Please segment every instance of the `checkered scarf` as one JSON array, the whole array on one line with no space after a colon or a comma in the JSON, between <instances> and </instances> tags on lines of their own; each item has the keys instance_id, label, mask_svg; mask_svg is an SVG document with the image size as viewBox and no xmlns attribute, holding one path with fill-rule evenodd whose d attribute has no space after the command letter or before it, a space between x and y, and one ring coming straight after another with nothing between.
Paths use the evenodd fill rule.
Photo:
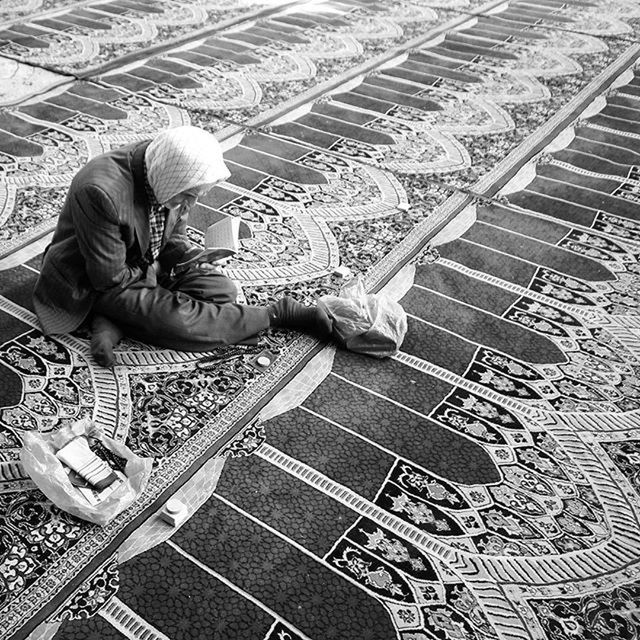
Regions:
<instances>
[{"instance_id":1,"label":"checkered scarf","mask_svg":"<svg viewBox=\"0 0 640 640\"><path fill-rule=\"evenodd\" d=\"M168 210L159 203L148 181L147 170L145 165L144 174L145 189L147 200L149 207L150 236L149 247L145 256L148 262L152 264L157 257L160 251Z\"/></svg>"}]
</instances>

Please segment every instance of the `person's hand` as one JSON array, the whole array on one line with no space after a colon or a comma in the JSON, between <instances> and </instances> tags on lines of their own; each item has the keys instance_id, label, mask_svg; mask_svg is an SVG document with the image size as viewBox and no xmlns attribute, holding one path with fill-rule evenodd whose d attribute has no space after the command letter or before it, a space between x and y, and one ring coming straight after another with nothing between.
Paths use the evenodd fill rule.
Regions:
<instances>
[{"instance_id":1,"label":"person's hand","mask_svg":"<svg viewBox=\"0 0 640 640\"><path fill-rule=\"evenodd\" d=\"M201 271L201 272L208 273L224 274L224 269L222 264L218 263L202 262L198 262L194 267Z\"/></svg>"}]
</instances>

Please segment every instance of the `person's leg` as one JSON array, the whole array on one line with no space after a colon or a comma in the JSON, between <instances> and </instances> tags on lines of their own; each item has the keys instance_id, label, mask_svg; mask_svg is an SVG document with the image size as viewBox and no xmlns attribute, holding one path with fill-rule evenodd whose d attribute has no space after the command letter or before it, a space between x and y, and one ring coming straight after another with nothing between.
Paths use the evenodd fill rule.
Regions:
<instances>
[{"instance_id":1,"label":"person's leg","mask_svg":"<svg viewBox=\"0 0 640 640\"><path fill-rule=\"evenodd\" d=\"M172 279L166 278L161 282L169 289L175 291L180 291L196 299L222 304L236 301L238 289L235 283L224 275L217 271L192 269ZM268 307L270 325L276 326L299 329L320 337L327 337L332 332L332 322L324 311L315 306L306 307L290 297L285 297Z\"/></svg>"},{"instance_id":2,"label":"person's leg","mask_svg":"<svg viewBox=\"0 0 640 640\"><path fill-rule=\"evenodd\" d=\"M322 338L328 338L332 330L332 322L324 311L317 307L306 307L287 296L266 308L236 304L237 287L229 278L217 273L187 273L177 278L162 278L163 286L145 287L141 282L123 291L102 293L94 305L94 312L100 320L96 325L95 354L100 365L111 366L113 362L112 348L122 338L122 333L157 346L186 351L208 351L221 344L238 344L270 326L299 329Z\"/></svg>"},{"instance_id":3,"label":"person's leg","mask_svg":"<svg viewBox=\"0 0 640 640\"><path fill-rule=\"evenodd\" d=\"M238 287L232 280L218 271L209 270L207 271L194 268L173 277L164 275L159 280L160 284L171 291L184 293L195 299L218 304L235 303L238 295Z\"/></svg>"},{"instance_id":4,"label":"person's leg","mask_svg":"<svg viewBox=\"0 0 640 640\"><path fill-rule=\"evenodd\" d=\"M173 291L160 285L153 288L135 285L122 291L103 293L94 304L94 312L107 317L117 324L125 334L145 342L167 348L190 351L208 351L221 344L232 344L240 342L270 326L269 316L266 308L241 305L229 302L217 303L197 299L179 290ZM220 280L221 290L220 299L229 298L229 284ZM208 282L209 295L216 298L213 284Z\"/></svg>"}]
</instances>

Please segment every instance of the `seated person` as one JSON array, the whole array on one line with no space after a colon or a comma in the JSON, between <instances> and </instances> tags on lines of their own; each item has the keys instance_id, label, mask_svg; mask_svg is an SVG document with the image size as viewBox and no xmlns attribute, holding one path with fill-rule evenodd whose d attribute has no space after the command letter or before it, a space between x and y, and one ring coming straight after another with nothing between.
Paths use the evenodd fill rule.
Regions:
<instances>
[{"instance_id":1,"label":"seated person","mask_svg":"<svg viewBox=\"0 0 640 640\"><path fill-rule=\"evenodd\" d=\"M177 265L199 254L200 249L192 245L186 234L188 214L197 199L218 183L230 177L219 145L214 135L195 127L185 126L167 130L153 139L108 152L91 160L74 177L58 220L51 244L47 248L34 293L35 309L45 334L65 333L75 330L88 319L92 319L92 353L100 365L113 365L113 346L125 335L162 347L195 352L211 350L218 345L243 342L270 326L297 328L322 337L331 335L331 322L325 312L317 307L305 307L288 296L267 307L249 306L236 303L236 285L212 264L196 263L178 270Z\"/></svg>"}]
</instances>

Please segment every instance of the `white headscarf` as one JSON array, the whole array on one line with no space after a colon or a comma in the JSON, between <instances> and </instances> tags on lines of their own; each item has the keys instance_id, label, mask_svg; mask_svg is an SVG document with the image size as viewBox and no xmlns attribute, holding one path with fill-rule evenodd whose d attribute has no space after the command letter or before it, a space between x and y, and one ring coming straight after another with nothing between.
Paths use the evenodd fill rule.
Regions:
<instances>
[{"instance_id":1,"label":"white headscarf","mask_svg":"<svg viewBox=\"0 0 640 640\"><path fill-rule=\"evenodd\" d=\"M163 204L179 193L195 187L210 186L229 177L230 173L224 162L221 148L215 136L204 130L191 126L183 126L164 131L151 141L145 152L145 160L148 181L159 203Z\"/></svg>"}]
</instances>

